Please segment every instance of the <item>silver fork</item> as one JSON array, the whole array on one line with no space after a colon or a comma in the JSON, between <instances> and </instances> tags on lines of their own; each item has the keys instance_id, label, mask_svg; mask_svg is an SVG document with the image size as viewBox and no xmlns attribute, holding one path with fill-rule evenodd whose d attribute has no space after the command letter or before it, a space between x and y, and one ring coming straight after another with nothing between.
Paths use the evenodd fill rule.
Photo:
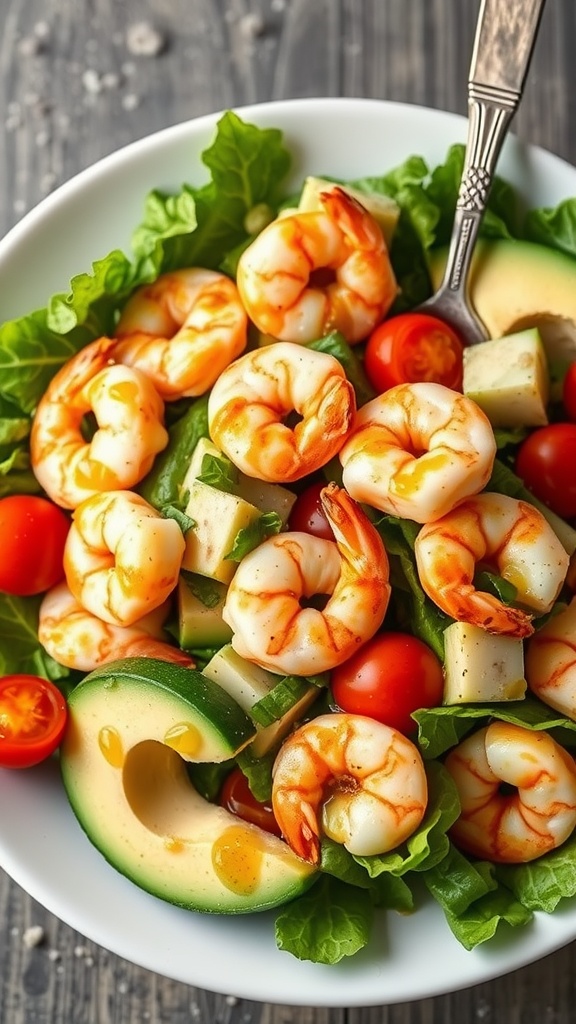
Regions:
<instances>
[{"instance_id":1,"label":"silver fork","mask_svg":"<svg viewBox=\"0 0 576 1024\"><path fill-rule=\"evenodd\" d=\"M519 105L540 22L545 0L481 0L468 83L468 134L464 164L446 265L442 282L433 296L420 305L417 309L437 316L454 328L466 344L475 344L488 339L488 333L469 303L467 287L472 254L487 203L498 158L512 119Z\"/></svg>"}]
</instances>

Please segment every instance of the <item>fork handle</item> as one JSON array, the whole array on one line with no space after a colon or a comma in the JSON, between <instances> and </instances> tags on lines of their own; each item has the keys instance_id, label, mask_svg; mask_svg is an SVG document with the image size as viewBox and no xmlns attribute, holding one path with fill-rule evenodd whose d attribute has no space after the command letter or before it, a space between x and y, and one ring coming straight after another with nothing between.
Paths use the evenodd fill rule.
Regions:
<instances>
[{"instance_id":1,"label":"fork handle","mask_svg":"<svg viewBox=\"0 0 576 1024\"><path fill-rule=\"evenodd\" d=\"M465 157L447 263L441 290L456 292L465 289L472 254L483 215L485 211L497 161L511 121L519 104L537 34L545 0L481 0L468 84L468 134Z\"/></svg>"}]
</instances>

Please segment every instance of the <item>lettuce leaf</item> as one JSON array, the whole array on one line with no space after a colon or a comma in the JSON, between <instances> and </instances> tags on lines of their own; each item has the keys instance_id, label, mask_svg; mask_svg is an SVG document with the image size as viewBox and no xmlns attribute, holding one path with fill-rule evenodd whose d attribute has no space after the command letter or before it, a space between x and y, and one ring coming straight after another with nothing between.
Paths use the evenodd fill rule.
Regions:
<instances>
[{"instance_id":1,"label":"lettuce leaf","mask_svg":"<svg viewBox=\"0 0 576 1024\"><path fill-rule=\"evenodd\" d=\"M289 952L299 959L330 965L336 964L346 956L352 956L368 943L373 921L373 905L368 891L345 883L330 875L322 874L307 893L282 908L276 919L275 932L278 948Z\"/></svg>"},{"instance_id":2,"label":"lettuce leaf","mask_svg":"<svg viewBox=\"0 0 576 1024\"><path fill-rule=\"evenodd\" d=\"M448 925L458 940L467 950L471 950L479 944L492 938L501 922L514 926L526 925L532 918L532 912L517 899L512 892L498 881L494 865L484 862L472 863L452 845L449 853L441 865L433 868L423 875L423 881L431 894L443 909Z\"/></svg>"},{"instance_id":3,"label":"lettuce leaf","mask_svg":"<svg viewBox=\"0 0 576 1024\"><path fill-rule=\"evenodd\" d=\"M508 865L500 864L496 866L496 877L504 883L527 909L536 911L553 912L562 900L576 895L576 835L573 834L564 844L544 856L526 864Z\"/></svg>"},{"instance_id":4,"label":"lettuce leaf","mask_svg":"<svg viewBox=\"0 0 576 1024\"><path fill-rule=\"evenodd\" d=\"M529 211L526 216L524 223L524 237L528 240L550 247L565 253L570 256L576 257L576 199L569 198L562 201L554 208L542 208Z\"/></svg>"},{"instance_id":5,"label":"lettuce leaf","mask_svg":"<svg viewBox=\"0 0 576 1024\"><path fill-rule=\"evenodd\" d=\"M437 758L456 745L474 728L482 724L482 719L494 718L530 729L549 731L563 747L576 748L576 723L562 715L533 697L526 697L522 700L497 703L452 705L419 710L412 715L418 723L418 743L424 758L429 759Z\"/></svg>"},{"instance_id":6,"label":"lettuce leaf","mask_svg":"<svg viewBox=\"0 0 576 1024\"><path fill-rule=\"evenodd\" d=\"M383 540L390 559L391 579L393 591L393 599L390 613L396 617L398 628L412 632L429 645L442 661L444 656L444 631L452 620L441 611L426 595L420 583L414 556L414 542L421 527L416 522L386 515L376 520L375 525Z\"/></svg>"},{"instance_id":7,"label":"lettuce leaf","mask_svg":"<svg viewBox=\"0 0 576 1024\"><path fill-rule=\"evenodd\" d=\"M27 674L38 675L57 682L67 677L72 673L65 667L60 665L49 656L38 643L38 616L42 595L26 598L0 593L0 676L15 674Z\"/></svg>"},{"instance_id":8,"label":"lettuce leaf","mask_svg":"<svg viewBox=\"0 0 576 1024\"><path fill-rule=\"evenodd\" d=\"M228 111L218 121L215 141L202 155L203 162L210 172L210 181L198 189L186 184L178 195L153 191L147 199L142 223L135 230L132 241L142 279L152 280L161 273L186 266L198 265L217 270L230 253L250 238L250 212L262 203L277 211L282 195L282 185L290 166L291 157L282 140L282 133L275 129L262 129L244 122L233 111Z\"/></svg>"}]
</instances>

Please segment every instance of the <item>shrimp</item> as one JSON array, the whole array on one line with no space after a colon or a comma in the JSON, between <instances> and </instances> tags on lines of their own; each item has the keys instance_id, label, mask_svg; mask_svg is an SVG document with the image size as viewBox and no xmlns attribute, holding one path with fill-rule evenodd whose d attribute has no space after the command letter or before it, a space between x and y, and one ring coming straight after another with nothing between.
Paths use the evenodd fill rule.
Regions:
<instances>
[{"instance_id":1,"label":"shrimp","mask_svg":"<svg viewBox=\"0 0 576 1024\"><path fill-rule=\"evenodd\" d=\"M496 720L486 727L470 735L447 755L445 766L455 781L461 804L461 814L450 831L455 843L475 856L497 862L526 863L560 846L570 835L576 825L576 768L573 758L548 734ZM515 793L505 793L501 791L502 783L515 787Z\"/></svg>"},{"instance_id":2,"label":"shrimp","mask_svg":"<svg viewBox=\"0 0 576 1024\"><path fill-rule=\"evenodd\" d=\"M425 813L428 797L427 780L421 756L413 742L396 730L366 716L337 712L318 716L296 729L281 746L273 767L272 800L274 815L288 845L299 857L315 865L320 861L320 831L358 856L368 856L386 853L405 841L419 825Z\"/></svg>"},{"instance_id":3,"label":"shrimp","mask_svg":"<svg viewBox=\"0 0 576 1024\"><path fill-rule=\"evenodd\" d=\"M39 613L38 640L50 656L61 665L84 672L90 672L105 663L128 657L153 657L187 667L194 668L194 661L181 650L166 642L163 626L169 612L169 603L165 603L127 627L110 624L98 618L79 604L65 583L61 583L47 592L43 598Z\"/></svg>"},{"instance_id":4,"label":"shrimp","mask_svg":"<svg viewBox=\"0 0 576 1024\"><path fill-rule=\"evenodd\" d=\"M333 356L286 342L249 352L233 363L224 371L212 389L208 403L209 428L212 439L245 474L269 482L291 482L310 474L324 465L338 452L348 432L355 410L355 394L340 363ZM302 418L292 428L282 420L294 410Z\"/></svg>"},{"instance_id":5,"label":"shrimp","mask_svg":"<svg viewBox=\"0 0 576 1024\"><path fill-rule=\"evenodd\" d=\"M67 583L72 593L82 606L104 621L123 626L131 625L152 609L162 604L177 584L185 545L183 534L175 520L165 518L136 493L125 492L105 492L88 499L75 510L64 549L64 567Z\"/></svg>"},{"instance_id":6,"label":"shrimp","mask_svg":"<svg viewBox=\"0 0 576 1024\"><path fill-rule=\"evenodd\" d=\"M163 274L154 283L139 288L128 301L120 317L115 333L118 340L113 354L118 361L137 368L150 377L163 400L173 400L185 396L196 396L208 391L224 368L245 349L247 341L247 317L234 282L223 274L211 270L194 267Z\"/></svg>"},{"instance_id":7,"label":"shrimp","mask_svg":"<svg viewBox=\"0 0 576 1024\"><path fill-rule=\"evenodd\" d=\"M423 525L415 541L415 560L421 584L427 595L452 618L484 628L487 632L525 638L533 632L531 613L521 608L507 606L495 596L474 587L474 576L478 563L491 565L503 579L516 587L518 602L535 613L544 613L550 610L562 586L569 565L569 556L542 514L529 503L496 493L485 492L469 499L435 522Z\"/></svg>"},{"instance_id":8,"label":"shrimp","mask_svg":"<svg viewBox=\"0 0 576 1024\"><path fill-rule=\"evenodd\" d=\"M541 700L576 722L576 596L564 610L552 616L530 639L526 647L525 658L525 673L528 687Z\"/></svg>"},{"instance_id":9,"label":"shrimp","mask_svg":"<svg viewBox=\"0 0 576 1024\"><path fill-rule=\"evenodd\" d=\"M151 382L139 370L114 364L112 354L114 340L103 337L84 347L63 366L53 378L39 403L33 421L30 442L32 470L51 500L69 510L96 493L133 487L148 473L158 452L164 449L168 441L168 434L163 424L164 405ZM90 442L85 439L81 429L84 416L91 411L99 426Z\"/></svg>"},{"instance_id":10,"label":"shrimp","mask_svg":"<svg viewBox=\"0 0 576 1024\"><path fill-rule=\"evenodd\" d=\"M433 521L451 510L459 501L482 490L490 479L496 451L496 444L492 427L484 412L469 398L442 385L430 382L396 385L358 410L350 434L338 455L343 467L343 484L353 497L386 513L424 523Z\"/></svg>"},{"instance_id":11,"label":"shrimp","mask_svg":"<svg viewBox=\"0 0 576 1024\"><path fill-rule=\"evenodd\" d=\"M351 345L363 340L386 314L399 290L380 227L364 207L337 185L319 196L322 210L315 212L298 212L277 218L262 231L240 257L237 272L238 288L248 314L259 330L280 340L304 343L320 337L332 330L339 330ZM318 271L333 275L333 280L324 285L314 283L314 274Z\"/></svg>"},{"instance_id":12,"label":"shrimp","mask_svg":"<svg viewBox=\"0 0 576 1024\"><path fill-rule=\"evenodd\" d=\"M229 587L222 613L224 619L233 630L232 647L243 657L273 672L306 676L329 670L349 658L362 644L373 636L383 621L390 595L388 558L380 536L363 511L345 492L334 484L330 484L321 493L322 505L336 537L335 542L299 532L286 532L267 539L242 559ZM302 607L300 601L315 595L330 595L324 608Z\"/></svg>"}]
</instances>

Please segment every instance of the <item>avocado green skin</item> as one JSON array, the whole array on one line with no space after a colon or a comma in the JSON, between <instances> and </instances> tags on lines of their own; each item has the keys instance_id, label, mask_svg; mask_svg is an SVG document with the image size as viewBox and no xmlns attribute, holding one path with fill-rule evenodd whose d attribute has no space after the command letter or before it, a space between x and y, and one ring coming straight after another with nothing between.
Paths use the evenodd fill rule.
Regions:
<instances>
[{"instance_id":1,"label":"avocado green skin","mask_svg":"<svg viewBox=\"0 0 576 1024\"><path fill-rule=\"evenodd\" d=\"M200 671L152 658L127 658L103 665L86 676L71 693L68 702L71 708L81 701L88 687L112 686L115 678L121 680L125 684L129 679L134 686L151 687L158 698L163 692L180 698L187 703L193 700L194 712L212 729L216 723L225 724L227 737L230 747L240 748L254 736L255 728L251 719L223 689L215 686ZM231 749L229 757L236 751Z\"/></svg>"},{"instance_id":2,"label":"avocado green skin","mask_svg":"<svg viewBox=\"0 0 576 1024\"><path fill-rule=\"evenodd\" d=\"M144 890L178 906L207 913L239 914L265 910L289 901L312 885L316 872L292 853L283 841L235 817L223 808L205 801L194 788L186 771L185 760L165 742L171 730L185 722L197 729L210 755L205 760L227 761L254 736L254 724L230 696L197 671L150 659L128 659L103 666L90 674L71 693L69 725L60 752L61 773L70 804L86 836L112 866ZM240 886L230 883L230 875L219 870L215 853L223 844L232 850L232 865L240 865ZM102 748L103 731L117 734L119 757L105 757Z\"/></svg>"}]
</instances>

